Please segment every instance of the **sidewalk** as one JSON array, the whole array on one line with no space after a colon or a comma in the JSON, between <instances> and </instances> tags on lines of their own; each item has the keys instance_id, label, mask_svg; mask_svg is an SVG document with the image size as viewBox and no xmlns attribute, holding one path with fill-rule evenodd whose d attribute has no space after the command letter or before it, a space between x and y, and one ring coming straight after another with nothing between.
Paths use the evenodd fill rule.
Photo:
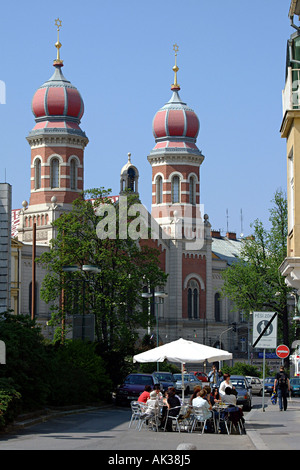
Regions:
<instances>
[{"instance_id":1,"label":"sidewalk","mask_svg":"<svg viewBox=\"0 0 300 470\"><path fill-rule=\"evenodd\" d=\"M300 450L300 397L294 397L288 400L288 406L286 411L279 411L278 403L273 406L270 400L265 398L265 412L261 409L254 409L247 415L246 424L247 435L251 440L257 450Z\"/></svg>"}]
</instances>

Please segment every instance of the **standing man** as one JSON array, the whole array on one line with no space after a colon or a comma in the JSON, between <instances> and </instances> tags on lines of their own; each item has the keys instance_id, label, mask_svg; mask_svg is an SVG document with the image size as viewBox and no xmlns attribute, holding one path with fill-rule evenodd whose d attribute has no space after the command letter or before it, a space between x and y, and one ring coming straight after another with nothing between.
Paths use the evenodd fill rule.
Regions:
<instances>
[{"instance_id":1,"label":"standing man","mask_svg":"<svg viewBox=\"0 0 300 470\"><path fill-rule=\"evenodd\" d=\"M209 373L208 376L211 388L213 388L213 385L219 386L218 385L219 380L218 373L217 369L215 365L214 366L213 364L212 369Z\"/></svg>"},{"instance_id":2,"label":"standing man","mask_svg":"<svg viewBox=\"0 0 300 470\"><path fill-rule=\"evenodd\" d=\"M286 411L287 407L287 400L288 392L290 392L290 381L287 375L284 370L284 369L283 365L282 367L281 365L279 373L277 373L274 383L274 391L277 390L277 392L279 403L279 407L280 411Z\"/></svg>"}]
</instances>

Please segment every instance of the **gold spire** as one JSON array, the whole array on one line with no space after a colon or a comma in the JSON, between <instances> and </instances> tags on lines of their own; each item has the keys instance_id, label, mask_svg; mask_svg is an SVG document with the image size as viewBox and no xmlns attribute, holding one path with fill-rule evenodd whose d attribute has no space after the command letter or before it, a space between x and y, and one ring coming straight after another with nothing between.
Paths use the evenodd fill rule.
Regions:
<instances>
[{"instance_id":1,"label":"gold spire","mask_svg":"<svg viewBox=\"0 0 300 470\"><path fill-rule=\"evenodd\" d=\"M175 53L175 65L173 66L174 76L174 82L171 87L172 91L174 89L178 89L179 91L180 87L179 84L177 82L177 73L179 69L177 65L177 53L179 49L179 47L176 43L173 45L173 49Z\"/></svg>"},{"instance_id":2,"label":"gold spire","mask_svg":"<svg viewBox=\"0 0 300 470\"><path fill-rule=\"evenodd\" d=\"M60 49L62 45L59 40L59 31L62 25L62 21L58 18L56 19L55 20L55 26L57 26L57 43L56 41L55 46L57 49L57 57L55 61L54 59L53 65L63 65L63 61L60 58Z\"/></svg>"}]
</instances>

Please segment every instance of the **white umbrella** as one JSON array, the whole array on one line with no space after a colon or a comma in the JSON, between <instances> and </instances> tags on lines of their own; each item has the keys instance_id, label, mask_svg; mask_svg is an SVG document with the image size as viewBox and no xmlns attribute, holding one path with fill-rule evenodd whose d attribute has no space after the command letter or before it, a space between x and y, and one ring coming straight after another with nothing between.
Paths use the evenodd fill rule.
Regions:
<instances>
[{"instance_id":1,"label":"white umbrella","mask_svg":"<svg viewBox=\"0 0 300 470\"><path fill-rule=\"evenodd\" d=\"M183 364L188 363L201 363L205 361L211 362L232 359L232 354L226 351L197 343L180 338L177 340L136 355L133 358L133 362L139 362L143 363L152 362L162 362L167 359L171 362L179 362L182 366L182 385L183 383ZM182 391L183 399L184 397L184 386Z\"/></svg>"}]
</instances>

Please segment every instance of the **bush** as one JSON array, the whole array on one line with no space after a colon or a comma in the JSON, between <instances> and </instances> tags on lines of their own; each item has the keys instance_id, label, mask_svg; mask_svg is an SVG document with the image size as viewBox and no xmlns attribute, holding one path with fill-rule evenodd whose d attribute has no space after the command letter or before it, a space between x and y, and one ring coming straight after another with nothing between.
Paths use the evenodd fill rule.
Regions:
<instances>
[{"instance_id":1,"label":"bush","mask_svg":"<svg viewBox=\"0 0 300 470\"><path fill-rule=\"evenodd\" d=\"M60 405L85 404L102 400L108 400L111 396L112 384L106 373L102 358L96 355L95 350L95 344L78 340L67 342L63 345L51 347L51 366L50 379L51 383L49 399L49 404L54 405Z\"/></svg>"},{"instance_id":2,"label":"bush","mask_svg":"<svg viewBox=\"0 0 300 470\"><path fill-rule=\"evenodd\" d=\"M233 367L229 367L228 365L224 365L222 369L223 374L224 373L229 373L232 375L237 375L250 376L259 377L260 375L260 371L256 367L249 364L244 363L240 362L236 362Z\"/></svg>"},{"instance_id":3,"label":"bush","mask_svg":"<svg viewBox=\"0 0 300 470\"><path fill-rule=\"evenodd\" d=\"M22 396L15 389L9 380L5 379L0 379L0 429L3 429L7 424L11 423L20 412L21 408L20 400Z\"/></svg>"}]
</instances>

